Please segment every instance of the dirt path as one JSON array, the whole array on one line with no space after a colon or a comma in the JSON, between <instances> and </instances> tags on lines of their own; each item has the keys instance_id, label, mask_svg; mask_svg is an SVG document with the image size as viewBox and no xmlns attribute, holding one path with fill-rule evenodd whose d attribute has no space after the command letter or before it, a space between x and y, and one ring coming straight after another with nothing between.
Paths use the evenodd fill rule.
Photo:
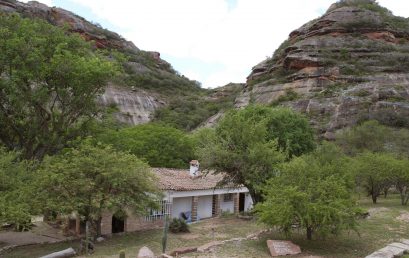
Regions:
<instances>
[{"instance_id":1,"label":"dirt path","mask_svg":"<svg viewBox=\"0 0 409 258\"><path fill-rule=\"evenodd\" d=\"M0 232L0 241L2 248L7 248L11 246L18 246L34 244L49 243L53 243L66 240L67 238L63 236L60 231L43 222L38 222L32 230L28 232L16 232L10 231Z\"/></svg>"}]
</instances>

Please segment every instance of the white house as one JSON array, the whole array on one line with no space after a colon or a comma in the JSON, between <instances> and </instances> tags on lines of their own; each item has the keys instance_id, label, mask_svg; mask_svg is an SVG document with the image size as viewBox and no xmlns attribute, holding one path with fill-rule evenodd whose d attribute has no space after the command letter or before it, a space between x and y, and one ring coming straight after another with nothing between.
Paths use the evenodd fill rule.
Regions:
<instances>
[{"instance_id":1,"label":"white house","mask_svg":"<svg viewBox=\"0 0 409 258\"><path fill-rule=\"evenodd\" d=\"M182 217L191 222L218 216L223 212L238 213L241 211L246 211L252 207L252 201L247 188L243 187L236 188L225 186L218 186L223 175L208 173L205 175L200 173L198 161L194 160L190 162L190 169L180 169L158 168L152 169L158 178L158 186L164 193L164 197L160 204L160 209L150 211L150 214L144 217L137 217L129 214L125 219L117 218L111 213L105 213L102 218L101 227L102 234L108 234L122 232L136 231L163 226L164 218L168 215L174 218Z\"/></svg>"}]
</instances>

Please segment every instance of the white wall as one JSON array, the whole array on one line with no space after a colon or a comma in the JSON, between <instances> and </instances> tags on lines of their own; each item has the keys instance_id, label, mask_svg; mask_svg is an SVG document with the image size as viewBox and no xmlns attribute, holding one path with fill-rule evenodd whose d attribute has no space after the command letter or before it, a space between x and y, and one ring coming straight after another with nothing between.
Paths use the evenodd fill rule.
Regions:
<instances>
[{"instance_id":1,"label":"white wall","mask_svg":"<svg viewBox=\"0 0 409 258\"><path fill-rule=\"evenodd\" d=\"M233 213L234 211L234 206L233 197L231 201L229 201L225 202L224 199L224 195L221 195L220 206L221 210L224 212L229 212Z\"/></svg>"},{"instance_id":2,"label":"white wall","mask_svg":"<svg viewBox=\"0 0 409 258\"><path fill-rule=\"evenodd\" d=\"M198 202L198 210L197 208L199 219L209 218L212 217L212 205L213 197L212 195L209 195L205 196L200 196Z\"/></svg>"},{"instance_id":3,"label":"white wall","mask_svg":"<svg viewBox=\"0 0 409 258\"><path fill-rule=\"evenodd\" d=\"M172 218L179 218L180 213L182 212L191 211L192 205L192 197L183 197L179 198L173 198L172 213Z\"/></svg>"},{"instance_id":4,"label":"white wall","mask_svg":"<svg viewBox=\"0 0 409 258\"><path fill-rule=\"evenodd\" d=\"M253 202L250 194L248 193L246 193L245 196L245 211L247 211L252 208L253 204Z\"/></svg>"}]
</instances>

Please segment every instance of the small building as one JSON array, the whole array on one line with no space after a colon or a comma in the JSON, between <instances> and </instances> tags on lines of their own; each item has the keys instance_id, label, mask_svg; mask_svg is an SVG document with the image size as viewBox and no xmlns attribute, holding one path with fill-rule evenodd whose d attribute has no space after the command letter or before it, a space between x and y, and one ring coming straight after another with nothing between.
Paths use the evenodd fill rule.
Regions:
<instances>
[{"instance_id":1,"label":"small building","mask_svg":"<svg viewBox=\"0 0 409 258\"><path fill-rule=\"evenodd\" d=\"M184 218L189 222L193 222L221 215L222 212L231 213L236 213L249 210L252 206L252 201L247 188L243 187L237 188L219 185L222 179L222 175L213 173L201 174L198 161L194 160L190 162L190 169L180 169L158 168L152 169L158 178L158 185L165 195L159 206L161 207L157 210L150 210L148 215L142 217L129 214L124 218L120 218L109 212L104 213L101 222L101 233L104 235L114 233L135 231L163 227L165 215L174 218Z\"/></svg>"}]
</instances>

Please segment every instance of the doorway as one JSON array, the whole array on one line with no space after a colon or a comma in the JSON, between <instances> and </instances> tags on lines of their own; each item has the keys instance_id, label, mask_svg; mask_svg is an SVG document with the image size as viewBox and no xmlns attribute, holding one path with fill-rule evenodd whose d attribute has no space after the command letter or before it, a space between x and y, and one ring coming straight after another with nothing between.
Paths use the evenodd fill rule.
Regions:
<instances>
[{"instance_id":1,"label":"doorway","mask_svg":"<svg viewBox=\"0 0 409 258\"><path fill-rule=\"evenodd\" d=\"M239 196L239 212L244 212L245 208L245 193L240 193Z\"/></svg>"},{"instance_id":2,"label":"doorway","mask_svg":"<svg viewBox=\"0 0 409 258\"><path fill-rule=\"evenodd\" d=\"M113 215L112 218L112 233L119 233L124 232L125 226L125 219L122 217L118 217L120 216Z\"/></svg>"}]
</instances>

